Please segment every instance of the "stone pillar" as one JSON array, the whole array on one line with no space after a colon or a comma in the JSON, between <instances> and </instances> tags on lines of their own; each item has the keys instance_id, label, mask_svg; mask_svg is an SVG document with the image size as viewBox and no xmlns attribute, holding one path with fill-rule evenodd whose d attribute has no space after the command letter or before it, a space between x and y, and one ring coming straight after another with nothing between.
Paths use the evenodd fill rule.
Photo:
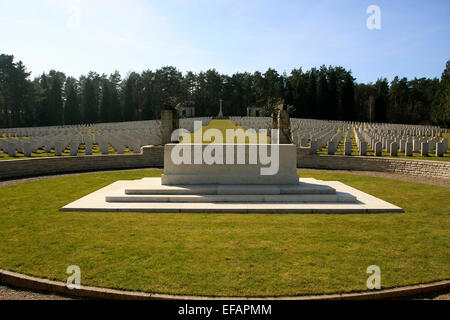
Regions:
<instances>
[{"instance_id":1,"label":"stone pillar","mask_svg":"<svg viewBox=\"0 0 450 320\"><path fill-rule=\"evenodd\" d=\"M178 129L179 125L179 122L178 117L175 110L165 109L164 108L161 112L161 142L163 145L169 143L171 143L171 136L174 130Z\"/></svg>"},{"instance_id":2,"label":"stone pillar","mask_svg":"<svg viewBox=\"0 0 450 320\"><path fill-rule=\"evenodd\" d=\"M290 134L290 123L289 112L286 110L279 110L278 113L277 122L277 126L279 130L279 144L289 144L291 143Z\"/></svg>"},{"instance_id":3,"label":"stone pillar","mask_svg":"<svg viewBox=\"0 0 450 320\"><path fill-rule=\"evenodd\" d=\"M278 115L274 113L272 116L272 129L278 129Z\"/></svg>"}]
</instances>

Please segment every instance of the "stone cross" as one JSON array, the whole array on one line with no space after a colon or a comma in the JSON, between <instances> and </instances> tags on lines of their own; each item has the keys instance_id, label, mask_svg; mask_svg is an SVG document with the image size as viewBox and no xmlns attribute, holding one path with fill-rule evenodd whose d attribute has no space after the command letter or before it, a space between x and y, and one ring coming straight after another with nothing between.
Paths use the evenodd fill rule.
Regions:
<instances>
[{"instance_id":1,"label":"stone cross","mask_svg":"<svg viewBox=\"0 0 450 320\"><path fill-rule=\"evenodd\" d=\"M222 104L223 100L221 99L219 100L220 104L220 109L219 113L218 118L222 118L224 117L223 115L222 108Z\"/></svg>"}]
</instances>

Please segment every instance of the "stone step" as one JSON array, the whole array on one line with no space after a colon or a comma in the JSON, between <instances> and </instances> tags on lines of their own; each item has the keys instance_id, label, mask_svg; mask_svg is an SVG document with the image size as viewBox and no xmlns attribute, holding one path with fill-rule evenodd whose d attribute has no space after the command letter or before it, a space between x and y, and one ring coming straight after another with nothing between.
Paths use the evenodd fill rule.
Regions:
<instances>
[{"instance_id":1,"label":"stone step","mask_svg":"<svg viewBox=\"0 0 450 320\"><path fill-rule=\"evenodd\" d=\"M243 195L269 195L292 194L335 194L336 192L334 188L326 185L314 183L307 183L301 182L295 185L187 185L171 186L161 185L160 180L154 179L143 179L130 188L125 188L125 194L130 195Z\"/></svg>"},{"instance_id":2,"label":"stone step","mask_svg":"<svg viewBox=\"0 0 450 320\"><path fill-rule=\"evenodd\" d=\"M336 213L340 214L357 213L371 213L404 212L401 208L365 193L339 182L333 181L322 181L314 179L303 179L299 179L306 183L321 184L325 184L335 189L337 195L345 194L354 196L358 201L352 202L239 202L106 202L106 196L123 196L132 197L132 195L125 195L124 190L128 188L133 188L136 183L141 183L140 180L117 181L107 186L69 204L60 210L65 211L130 212L167 213L222 213L227 214L232 213L241 214L254 213L252 214L271 213L277 214L282 213ZM315 196L332 196L324 194ZM286 195L277 195L285 197Z\"/></svg>"},{"instance_id":3,"label":"stone step","mask_svg":"<svg viewBox=\"0 0 450 320\"><path fill-rule=\"evenodd\" d=\"M317 203L315 202L338 203L354 203L357 201L356 197L350 194L339 192L335 194L267 194L263 195L251 194L241 194L237 195L233 194L221 194L217 195L213 194L203 194L191 195L187 194L177 195L133 195L125 194L123 190L119 190L117 192L106 195L105 200L108 202L155 202L159 203L168 202L183 202L206 203L215 203L226 202L245 203L254 202L265 203L269 202L271 203L300 202L298 203L308 202Z\"/></svg>"}]
</instances>

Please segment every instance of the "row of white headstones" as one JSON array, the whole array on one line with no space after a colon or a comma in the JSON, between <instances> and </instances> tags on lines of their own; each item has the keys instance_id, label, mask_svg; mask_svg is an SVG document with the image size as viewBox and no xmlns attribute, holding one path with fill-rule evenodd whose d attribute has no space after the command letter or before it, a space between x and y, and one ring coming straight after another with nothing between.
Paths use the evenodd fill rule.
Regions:
<instances>
[{"instance_id":1,"label":"row of white headstones","mask_svg":"<svg viewBox=\"0 0 450 320\"><path fill-rule=\"evenodd\" d=\"M62 156L66 151L72 156L78 155L83 144L85 155L92 155L94 150L94 145L98 145L99 150L101 154L109 154L114 151L115 153L123 154L126 149L135 153L139 153L142 146L147 145L157 145L161 143L161 134L160 121L152 120L154 121L143 121L70 126L28 128L0 129L0 149L11 157L15 157L20 153L28 157L39 152L52 153L57 156ZM180 125L189 130L193 130L194 126L194 120L201 120L198 118L180 119ZM210 120L209 118L203 120Z\"/></svg>"},{"instance_id":2,"label":"row of white headstones","mask_svg":"<svg viewBox=\"0 0 450 320\"><path fill-rule=\"evenodd\" d=\"M343 141L344 149L344 155L352 156L352 133L353 133L359 155L363 156L367 155L370 146L376 156L381 156L384 151L392 156L397 156L401 154L407 156L413 156L413 153L420 153L421 156L427 156L432 153L441 158L448 150L448 139L442 137L442 134L449 131L436 126L408 125L396 124L374 124L359 122L329 121L325 120L303 119L291 119L291 132L293 144L303 147L310 147L312 155L325 148L330 155L334 155L337 151L339 144ZM261 118L235 117L233 122L246 128L254 128L256 127L267 128L271 126L271 118Z\"/></svg>"},{"instance_id":3,"label":"row of white headstones","mask_svg":"<svg viewBox=\"0 0 450 320\"><path fill-rule=\"evenodd\" d=\"M291 122L291 132L293 144L303 147L310 147L310 152L314 154L326 147L330 156L336 153L339 144L343 141L345 155L352 155L352 131L355 138L359 155L367 155L369 146L377 156L381 156L383 150L394 157L400 153L409 156L419 152L424 156L434 151L437 156L442 156L448 151L448 140L441 137L448 130L433 126L421 126L394 124L374 124L355 122L334 121L293 118ZM84 145L84 154L89 155L93 154L94 145L98 145L99 151L103 154L111 153L110 147L118 154L124 153L126 149L139 154L142 145L157 145L161 143L161 122L156 120L142 121L71 126L28 128L0 129L0 136L7 137L0 140L0 149L12 157L20 153L26 156L30 156L39 151L49 153L53 151L56 156L61 156L68 148L71 156L79 155L81 145ZM272 126L272 119L267 117L230 117L234 124L245 128L258 130L263 129L269 130ZM180 120L180 127L192 132L194 128L194 121L202 121L206 126L212 118L188 118Z\"/></svg>"}]
</instances>

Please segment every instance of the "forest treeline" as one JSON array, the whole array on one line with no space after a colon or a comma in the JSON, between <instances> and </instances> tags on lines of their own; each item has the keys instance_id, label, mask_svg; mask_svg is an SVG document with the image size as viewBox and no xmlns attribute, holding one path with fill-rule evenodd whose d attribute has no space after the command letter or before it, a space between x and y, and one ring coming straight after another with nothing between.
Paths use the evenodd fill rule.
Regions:
<instances>
[{"instance_id":1,"label":"forest treeline","mask_svg":"<svg viewBox=\"0 0 450 320\"><path fill-rule=\"evenodd\" d=\"M21 61L16 62L13 56L1 54L0 59L0 127L17 127L61 125L158 119L165 101L172 97L196 108L196 116L215 116L218 112L218 101L222 98L225 115L245 115L248 106L263 106L270 99L282 99L294 108L293 117L340 120L420 124L436 124L448 128L450 123L450 59L447 63L440 79L416 78L412 80L396 77L389 83L387 79L381 78L374 83L357 83L351 72L342 67L324 66L307 70L295 69L289 74L281 74L270 68L264 73L236 73L230 76L220 74L214 69L198 73L189 72L183 73L170 65L153 71L147 70L141 73L131 72L123 79L118 71L110 75L91 72L76 79L54 69L33 79Z\"/></svg>"}]
</instances>

